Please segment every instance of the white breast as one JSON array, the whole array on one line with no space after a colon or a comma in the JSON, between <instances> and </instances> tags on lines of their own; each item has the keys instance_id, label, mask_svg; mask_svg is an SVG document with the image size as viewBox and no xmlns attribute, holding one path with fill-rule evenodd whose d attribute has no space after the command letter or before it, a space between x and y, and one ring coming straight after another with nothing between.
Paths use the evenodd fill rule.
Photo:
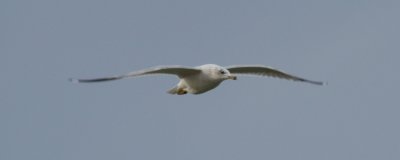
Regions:
<instances>
[{"instance_id":1,"label":"white breast","mask_svg":"<svg viewBox=\"0 0 400 160\"><path fill-rule=\"evenodd\" d=\"M207 74L202 73L200 74L183 78L180 83L185 84L189 93L196 94L204 93L205 92L215 88L216 87L223 81L221 80L212 78L207 75Z\"/></svg>"}]
</instances>

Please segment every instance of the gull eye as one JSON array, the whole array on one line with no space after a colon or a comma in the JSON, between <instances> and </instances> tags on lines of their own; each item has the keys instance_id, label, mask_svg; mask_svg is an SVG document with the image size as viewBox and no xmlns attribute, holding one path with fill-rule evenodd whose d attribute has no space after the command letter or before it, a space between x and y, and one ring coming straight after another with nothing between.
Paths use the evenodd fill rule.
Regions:
<instances>
[{"instance_id":1,"label":"gull eye","mask_svg":"<svg viewBox=\"0 0 400 160\"><path fill-rule=\"evenodd\" d=\"M222 74L223 74L227 73L223 70L218 71Z\"/></svg>"}]
</instances>

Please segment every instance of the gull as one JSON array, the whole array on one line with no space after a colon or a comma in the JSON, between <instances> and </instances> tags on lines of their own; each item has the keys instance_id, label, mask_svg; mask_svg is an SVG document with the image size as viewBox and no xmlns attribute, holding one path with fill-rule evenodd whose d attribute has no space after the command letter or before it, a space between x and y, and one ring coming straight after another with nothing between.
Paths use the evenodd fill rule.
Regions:
<instances>
[{"instance_id":1,"label":"gull","mask_svg":"<svg viewBox=\"0 0 400 160\"><path fill-rule=\"evenodd\" d=\"M317 85L323 85L323 82L309 80L289 74L274 68L262 65L235 65L226 67L222 67L218 65L214 64L206 64L201 66L193 67L179 66L175 65L165 66L158 66L150 68L132 72L126 74L108 77L89 79L71 79L69 80L75 83L82 83L101 82L121 79L125 78L142 76L146 75L161 74L166 74L175 75L180 79L177 85L167 92L171 94L182 95L189 93L194 94L199 94L204 93L211 90L215 88L222 82L226 80L236 80L238 75L245 75L243 74L252 75L267 76L279 78L296 81L304 82Z\"/></svg>"}]
</instances>

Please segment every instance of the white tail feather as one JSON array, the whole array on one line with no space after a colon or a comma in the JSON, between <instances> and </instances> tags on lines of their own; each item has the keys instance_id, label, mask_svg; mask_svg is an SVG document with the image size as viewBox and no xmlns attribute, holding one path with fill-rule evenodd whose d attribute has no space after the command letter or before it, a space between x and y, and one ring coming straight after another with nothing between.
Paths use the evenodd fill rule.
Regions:
<instances>
[{"instance_id":1,"label":"white tail feather","mask_svg":"<svg viewBox=\"0 0 400 160\"><path fill-rule=\"evenodd\" d=\"M167 91L167 93L172 94L177 94L179 89L178 88L177 86Z\"/></svg>"}]
</instances>

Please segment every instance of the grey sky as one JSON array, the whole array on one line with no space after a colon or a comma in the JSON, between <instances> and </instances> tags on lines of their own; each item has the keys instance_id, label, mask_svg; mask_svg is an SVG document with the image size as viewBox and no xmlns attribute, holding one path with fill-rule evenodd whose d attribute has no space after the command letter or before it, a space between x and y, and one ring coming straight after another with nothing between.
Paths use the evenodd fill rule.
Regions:
<instances>
[{"instance_id":1,"label":"grey sky","mask_svg":"<svg viewBox=\"0 0 400 160\"><path fill-rule=\"evenodd\" d=\"M227 0L205 0L199 1L185 0L136 0L132 1L76 0L61 1L47 0L2 0L0 4L0 69L2 75L0 79L0 159L9 160L34 159L41 160L120 159L217 160L254 159L355 160L400 160L399 95L399 73L400 1L392 0L361 1L349 0L326 1L308 0L300 1L264 0L245 1ZM306 78L328 82L327 86L319 86L270 78L239 77L238 81L226 81L218 88L202 95L173 96L166 93L178 80L172 76L147 77L95 84L71 84L66 80L71 77L86 78L119 74L156 65L174 64L193 66L214 62L220 65L245 64L262 64L272 66Z\"/></svg>"}]
</instances>

